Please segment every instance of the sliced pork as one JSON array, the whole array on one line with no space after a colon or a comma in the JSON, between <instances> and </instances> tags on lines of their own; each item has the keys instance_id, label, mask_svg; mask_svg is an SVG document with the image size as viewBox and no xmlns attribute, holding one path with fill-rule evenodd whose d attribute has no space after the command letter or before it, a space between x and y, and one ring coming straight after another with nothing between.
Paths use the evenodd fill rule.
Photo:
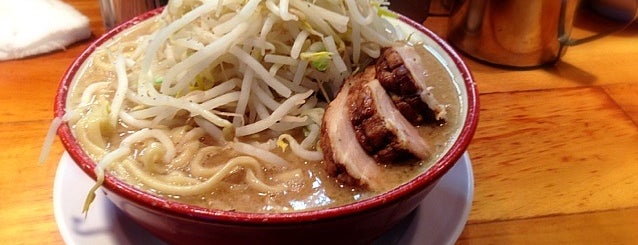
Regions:
<instances>
[{"instance_id":1,"label":"sliced pork","mask_svg":"<svg viewBox=\"0 0 638 245\"><path fill-rule=\"evenodd\" d=\"M446 111L444 105L440 104L433 95L426 83L428 70L425 64L414 47L407 45L402 45L383 49L381 56L377 60L375 65L376 71L376 77L388 92L399 111L414 125L419 125L424 123L437 121L441 122L445 120Z\"/></svg>"},{"instance_id":2,"label":"sliced pork","mask_svg":"<svg viewBox=\"0 0 638 245\"><path fill-rule=\"evenodd\" d=\"M354 76L348 80L352 86L347 97L350 114L350 118L358 141L363 149L374 158L377 162L384 163L388 163L416 158L419 159L424 159L430 154L430 148L414 126L398 111L390 97L377 79L374 79L375 70L374 67L369 67L360 75Z\"/></svg>"},{"instance_id":3,"label":"sliced pork","mask_svg":"<svg viewBox=\"0 0 638 245\"><path fill-rule=\"evenodd\" d=\"M345 184L364 187L374 190L380 190L385 186L382 174L384 164L390 164L409 159L426 159L431 153L431 149L425 140L419 133L416 126L426 123L437 122L445 122L445 107L436 100L426 84L427 69L416 50L410 46L399 46L384 49L380 58L362 71L346 79L336 97L327 107L323 118L320 144L324 154L324 163L329 174Z\"/></svg>"},{"instance_id":4,"label":"sliced pork","mask_svg":"<svg viewBox=\"0 0 638 245\"><path fill-rule=\"evenodd\" d=\"M381 176L382 168L362 147L357 138L354 130L350 121L350 115L347 103L347 97L350 90L350 84L347 80L343 85L336 97L327 107L323 118L320 142L324 156L324 164L329 175L336 177L336 179L345 184L355 186L360 186L374 190L382 190L383 186L383 179Z\"/></svg>"}]
</instances>

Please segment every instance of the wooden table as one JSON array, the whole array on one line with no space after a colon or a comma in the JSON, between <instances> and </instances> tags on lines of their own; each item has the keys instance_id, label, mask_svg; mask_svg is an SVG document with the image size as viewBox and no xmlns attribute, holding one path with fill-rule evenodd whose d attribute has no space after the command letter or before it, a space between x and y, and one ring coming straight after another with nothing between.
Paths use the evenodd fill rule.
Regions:
<instances>
[{"instance_id":1,"label":"wooden table","mask_svg":"<svg viewBox=\"0 0 638 245\"><path fill-rule=\"evenodd\" d=\"M476 134L469 148L475 175L474 201L468 222L458 242L464 244L632 244L638 241L638 37L638 25L634 25L627 30L603 39L569 49L562 61L554 66L530 70L511 70L496 68L465 58L477 81L481 99L480 122ZM66 50L30 58L0 63L0 160L0 235L0 244L63 244L54 219L52 203L52 190L56 167L64 150L57 139L45 164L36 163L52 115L52 103L60 78L76 56L93 40L104 32L96 0L73 0L68 2L90 18L93 36L89 39L70 46ZM599 30L613 23L600 18L588 11L581 11L581 18L577 18L575 34L583 34ZM446 23L444 18L429 18L425 25L445 37Z\"/></svg>"}]
</instances>

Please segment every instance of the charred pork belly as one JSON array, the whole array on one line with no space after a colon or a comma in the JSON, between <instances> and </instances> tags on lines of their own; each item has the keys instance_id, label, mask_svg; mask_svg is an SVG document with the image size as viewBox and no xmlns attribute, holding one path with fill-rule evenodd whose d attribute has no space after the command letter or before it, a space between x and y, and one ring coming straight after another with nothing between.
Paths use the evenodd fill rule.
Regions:
<instances>
[{"instance_id":1,"label":"charred pork belly","mask_svg":"<svg viewBox=\"0 0 638 245\"><path fill-rule=\"evenodd\" d=\"M377 60L375 65L376 71L376 77L388 92L399 111L414 125L419 125L428 122L444 122L446 113L445 107L436 100L431 92L431 88L426 85L427 73L427 68L415 48L407 45L403 45L383 49L381 55Z\"/></svg>"},{"instance_id":2,"label":"charred pork belly","mask_svg":"<svg viewBox=\"0 0 638 245\"><path fill-rule=\"evenodd\" d=\"M374 79L375 69L369 66L361 75L351 77L349 81L352 86L348 94L347 100L350 112L350 118L358 141L363 149L377 161L382 163L386 163L406 160L414 158L425 159L430 152L430 148L425 141L419 134L416 128L402 116L378 80Z\"/></svg>"},{"instance_id":3,"label":"charred pork belly","mask_svg":"<svg viewBox=\"0 0 638 245\"><path fill-rule=\"evenodd\" d=\"M384 181L382 175L383 165L410 159L426 159L431 153L430 147L415 126L433 122L445 122L445 107L436 100L426 84L427 70L416 50L410 46L398 46L384 49L381 56L375 63L346 79L336 97L327 107L323 118L320 144L324 154L324 163L328 174L345 184L364 187L374 190L382 190Z\"/></svg>"},{"instance_id":4,"label":"charred pork belly","mask_svg":"<svg viewBox=\"0 0 638 245\"><path fill-rule=\"evenodd\" d=\"M350 83L345 81L336 97L327 107L323 118L320 145L324 154L324 164L329 175L336 177L337 180L345 184L355 186L360 186L374 190L381 190L383 185L383 180L381 176L382 168L362 147L356 137L354 130L350 121L350 114L347 103L347 99L350 89Z\"/></svg>"}]
</instances>

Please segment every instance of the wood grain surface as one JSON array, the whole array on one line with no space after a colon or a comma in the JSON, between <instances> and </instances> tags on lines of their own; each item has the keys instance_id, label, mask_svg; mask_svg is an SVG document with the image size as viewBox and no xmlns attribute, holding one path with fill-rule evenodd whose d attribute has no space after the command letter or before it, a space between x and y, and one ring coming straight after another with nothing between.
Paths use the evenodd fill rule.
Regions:
<instances>
[{"instance_id":1,"label":"wood grain surface","mask_svg":"<svg viewBox=\"0 0 638 245\"><path fill-rule=\"evenodd\" d=\"M473 164L475 179L474 201L468 222L457 244L635 244L638 238L638 24L634 24L624 31L593 42L570 48L560 62L552 66L522 70L505 69L483 64L463 55L478 84L481 106L478 130L468 150ZM24 59L0 62L0 160L0 219L0 244L64 244L53 216L52 188L58 162L64 150L57 138L47 161L39 165L37 160L52 114L53 99L60 79L67 68L89 43L104 33L97 0L68 0L70 4L90 18L92 37L60 51ZM576 20L574 35L587 35L619 23L602 18L587 9L580 9ZM423 24L445 38L447 29L446 17L430 17ZM407 8L412 16L420 16L419 10ZM401 4L392 2L398 9Z\"/></svg>"}]
</instances>

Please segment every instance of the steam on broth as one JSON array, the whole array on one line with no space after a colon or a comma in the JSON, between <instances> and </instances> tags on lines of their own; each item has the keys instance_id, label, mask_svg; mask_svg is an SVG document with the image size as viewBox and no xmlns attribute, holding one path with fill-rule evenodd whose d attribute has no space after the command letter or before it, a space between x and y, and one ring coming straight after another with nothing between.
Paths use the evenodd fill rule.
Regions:
<instances>
[{"instance_id":1,"label":"steam on broth","mask_svg":"<svg viewBox=\"0 0 638 245\"><path fill-rule=\"evenodd\" d=\"M85 63L72 84L68 98L65 120L72 126L73 133L86 153L99 164L96 168L98 179L92 193L101 183L106 172L141 189L179 201L217 209L250 212L287 212L325 208L367 198L378 193L341 184L328 176L322 165L323 154L318 144L324 109L345 78L378 57L381 49L406 38L409 34L395 30L382 15L388 13L385 1L307 1L243 0L206 1L185 0L170 2L162 13L119 34L96 50ZM448 71L425 49L419 49L428 67L429 83L440 102L449 106L447 124L419 127L419 133L436 147L430 160L408 164L384 165L384 174L389 181L384 191L400 185L427 169L443 150L459 126L458 114L459 100Z\"/></svg>"}]
</instances>

